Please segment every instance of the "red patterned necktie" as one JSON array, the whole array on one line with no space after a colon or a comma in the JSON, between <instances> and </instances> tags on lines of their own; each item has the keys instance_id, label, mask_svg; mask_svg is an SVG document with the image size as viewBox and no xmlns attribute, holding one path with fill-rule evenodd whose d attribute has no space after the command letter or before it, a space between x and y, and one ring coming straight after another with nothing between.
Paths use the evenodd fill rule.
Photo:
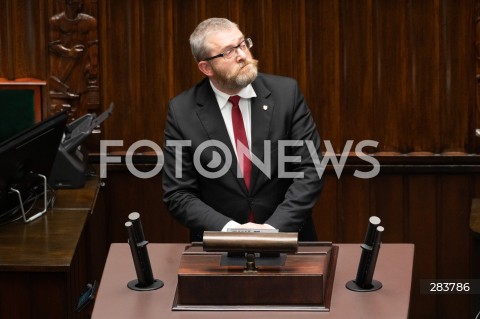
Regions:
<instances>
[{"instance_id":1,"label":"red patterned necktie","mask_svg":"<svg viewBox=\"0 0 480 319\"><path fill-rule=\"evenodd\" d=\"M242 114L240 110L239 105L240 96L235 95L230 97L229 100L232 104L232 120L236 151L237 149L238 162L241 163L240 156L242 155L239 143L243 144L248 151L249 147L245 129ZM250 184L252 164L250 158L250 154L247 150L244 155L243 161L243 165L241 167L245 183L248 191L250 188ZM249 220L250 222L254 222L254 218L252 213L250 213Z\"/></svg>"}]
</instances>

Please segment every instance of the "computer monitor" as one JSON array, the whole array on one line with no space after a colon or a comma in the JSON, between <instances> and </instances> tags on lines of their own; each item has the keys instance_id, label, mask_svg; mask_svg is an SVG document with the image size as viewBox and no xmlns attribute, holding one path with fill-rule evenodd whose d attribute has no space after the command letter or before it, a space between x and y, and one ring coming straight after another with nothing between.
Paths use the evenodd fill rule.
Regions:
<instances>
[{"instance_id":1,"label":"computer monitor","mask_svg":"<svg viewBox=\"0 0 480 319\"><path fill-rule=\"evenodd\" d=\"M19 212L16 208L20 207L19 193L23 201L30 196L28 195L43 182L41 176L49 176L60 143L65 130L68 115L64 112L60 112L46 119L23 131L0 143L0 222L11 217L9 215ZM44 188L40 188L41 193ZM18 192L11 190L16 189Z\"/></svg>"}]
</instances>

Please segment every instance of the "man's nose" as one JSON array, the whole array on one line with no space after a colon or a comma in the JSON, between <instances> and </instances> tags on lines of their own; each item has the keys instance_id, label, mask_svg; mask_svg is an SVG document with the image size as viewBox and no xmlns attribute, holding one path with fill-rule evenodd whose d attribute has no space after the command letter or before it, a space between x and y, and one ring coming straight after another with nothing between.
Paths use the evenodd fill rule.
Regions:
<instances>
[{"instance_id":1,"label":"man's nose","mask_svg":"<svg viewBox=\"0 0 480 319\"><path fill-rule=\"evenodd\" d=\"M237 61L241 61L246 59L247 57L247 52L242 50L243 49L237 48L236 49L236 57Z\"/></svg>"}]
</instances>

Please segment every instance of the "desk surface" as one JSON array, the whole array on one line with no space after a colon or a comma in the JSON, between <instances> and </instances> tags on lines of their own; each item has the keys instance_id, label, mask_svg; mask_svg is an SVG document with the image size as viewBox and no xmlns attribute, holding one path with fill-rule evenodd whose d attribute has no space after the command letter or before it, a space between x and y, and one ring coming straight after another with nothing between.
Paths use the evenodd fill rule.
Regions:
<instances>
[{"instance_id":1,"label":"desk surface","mask_svg":"<svg viewBox=\"0 0 480 319\"><path fill-rule=\"evenodd\" d=\"M381 246L374 278L382 282L383 288L377 291L363 293L353 292L345 288L345 284L355 277L361 252L360 244L339 244L339 252L333 289L330 312L308 312L236 311L228 312L228 318L243 318L252 316L256 318L294 318L298 319L307 318L387 318L391 319L408 317L414 249L413 244L385 244ZM161 318L165 319L172 318L226 318L225 312L197 311L171 311L177 282L177 273L181 256L186 244L149 244L148 249L155 278L162 280L165 284L163 288L152 291L133 291L127 288L127 283L133 279L137 279L129 246L125 244L112 244L109 253L91 319L124 318Z\"/></svg>"},{"instance_id":2,"label":"desk surface","mask_svg":"<svg viewBox=\"0 0 480 319\"><path fill-rule=\"evenodd\" d=\"M98 180L90 179L82 189L57 190L57 199L53 209L49 209L45 215L31 222L26 224L21 220L8 224L0 226L0 271L62 271L67 270L71 263L88 216L92 210L99 185Z\"/></svg>"}]
</instances>

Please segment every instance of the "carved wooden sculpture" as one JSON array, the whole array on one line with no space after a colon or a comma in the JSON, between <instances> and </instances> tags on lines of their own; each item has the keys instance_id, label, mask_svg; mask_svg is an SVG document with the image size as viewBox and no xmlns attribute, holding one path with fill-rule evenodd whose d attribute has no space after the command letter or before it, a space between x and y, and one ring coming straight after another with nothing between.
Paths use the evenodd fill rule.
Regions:
<instances>
[{"instance_id":1,"label":"carved wooden sculpture","mask_svg":"<svg viewBox=\"0 0 480 319\"><path fill-rule=\"evenodd\" d=\"M83 6L83 0L65 0L65 11L51 17L49 21L49 46L50 68L49 86L50 104L49 113L55 113L61 110L67 109L71 120L78 118L88 112L93 112L98 109L100 105L98 75L98 48L97 21L94 17L80 12Z\"/></svg>"}]
</instances>

